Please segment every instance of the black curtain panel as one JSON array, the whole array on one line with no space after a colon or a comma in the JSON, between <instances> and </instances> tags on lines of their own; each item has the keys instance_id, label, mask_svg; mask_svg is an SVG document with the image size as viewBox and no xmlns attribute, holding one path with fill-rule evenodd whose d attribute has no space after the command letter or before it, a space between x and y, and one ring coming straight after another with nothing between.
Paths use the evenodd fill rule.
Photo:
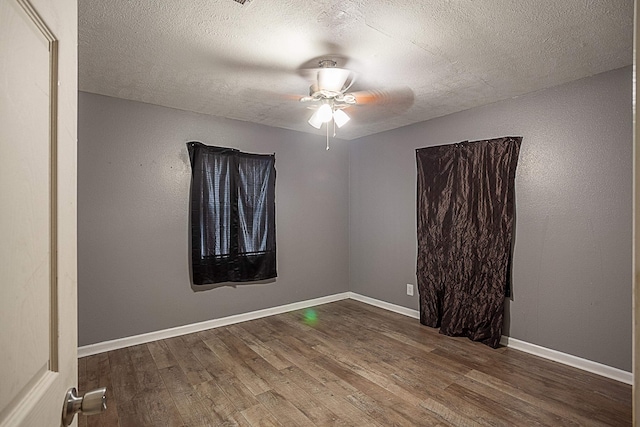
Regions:
<instances>
[{"instance_id":1,"label":"black curtain panel","mask_svg":"<svg viewBox=\"0 0 640 427\"><path fill-rule=\"evenodd\" d=\"M420 322L425 325L440 328L440 333L451 336L466 336L475 341L480 341L494 348L498 346L502 334L504 303L509 284L514 222L514 180L522 137L505 137L494 139L423 148L416 150L417 168L417 231L418 245L417 274L420 299Z\"/></svg>"},{"instance_id":2,"label":"black curtain panel","mask_svg":"<svg viewBox=\"0 0 640 427\"><path fill-rule=\"evenodd\" d=\"M191 197L192 271L194 286L224 282L243 282L276 278L275 200L275 155L249 154L230 148L207 146L198 142L187 143L192 169Z\"/></svg>"}]
</instances>

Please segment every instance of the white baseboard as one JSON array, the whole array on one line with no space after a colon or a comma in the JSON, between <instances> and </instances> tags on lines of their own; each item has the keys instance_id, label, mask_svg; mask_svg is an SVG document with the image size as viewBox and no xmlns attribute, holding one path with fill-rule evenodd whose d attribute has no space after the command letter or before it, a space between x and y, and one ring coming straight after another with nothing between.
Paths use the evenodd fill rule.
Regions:
<instances>
[{"instance_id":1,"label":"white baseboard","mask_svg":"<svg viewBox=\"0 0 640 427\"><path fill-rule=\"evenodd\" d=\"M390 303L372 298L359 294L352 292L348 292L349 298L374 306L390 311L398 313L404 315L408 317L419 319L419 311Z\"/></svg>"},{"instance_id":2,"label":"white baseboard","mask_svg":"<svg viewBox=\"0 0 640 427\"><path fill-rule=\"evenodd\" d=\"M176 327L98 343L79 347L78 350L78 357L83 357L131 346L174 337L205 330L234 324L309 307L337 301L350 298L348 292L327 296L313 299L255 311Z\"/></svg>"},{"instance_id":3,"label":"white baseboard","mask_svg":"<svg viewBox=\"0 0 640 427\"><path fill-rule=\"evenodd\" d=\"M633 374L629 372L612 367L596 362L558 351L533 344L513 338L503 336L500 343L508 347L570 366L627 384L631 385L633 382Z\"/></svg>"},{"instance_id":4,"label":"white baseboard","mask_svg":"<svg viewBox=\"0 0 640 427\"><path fill-rule=\"evenodd\" d=\"M328 303L346 299L351 299L417 319L419 318L419 311L372 298L353 292L346 292L332 295L270 308L182 326L78 347L78 357L83 357L131 346L229 325ZM627 384L633 384L633 377L632 373L585 359L512 338L503 336L501 340L501 344L511 348L580 369Z\"/></svg>"},{"instance_id":5,"label":"white baseboard","mask_svg":"<svg viewBox=\"0 0 640 427\"><path fill-rule=\"evenodd\" d=\"M554 361L586 371L621 382L632 385L633 379L632 373L595 362L575 356L550 349L506 336L502 336L501 344L508 347L550 360ZM349 292L349 298L413 318L420 319L419 311L400 306L351 292Z\"/></svg>"}]
</instances>

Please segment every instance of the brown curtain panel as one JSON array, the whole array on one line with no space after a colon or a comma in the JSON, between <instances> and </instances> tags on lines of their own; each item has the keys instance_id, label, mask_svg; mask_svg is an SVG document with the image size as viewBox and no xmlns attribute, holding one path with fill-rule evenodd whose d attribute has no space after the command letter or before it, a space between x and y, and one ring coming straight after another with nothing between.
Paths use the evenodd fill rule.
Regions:
<instances>
[{"instance_id":1,"label":"brown curtain panel","mask_svg":"<svg viewBox=\"0 0 640 427\"><path fill-rule=\"evenodd\" d=\"M420 298L420 323L432 327L440 327L440 333L451 336L465 336L495 348L499 345L502 332L505 297L509 288L510 265L514 226L514 180L522 137L505 137L494 139L423 148L416 150L417 168L417 230L418 236L417 281Z\"/></svg>"}]
</instances>

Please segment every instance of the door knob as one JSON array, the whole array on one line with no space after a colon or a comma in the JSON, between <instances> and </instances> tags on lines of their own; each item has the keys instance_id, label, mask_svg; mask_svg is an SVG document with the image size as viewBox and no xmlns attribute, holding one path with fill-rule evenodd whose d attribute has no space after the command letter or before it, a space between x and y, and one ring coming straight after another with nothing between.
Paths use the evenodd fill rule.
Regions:
<instances>
[{"instance_id":1,"label":"door knob","mask_svg":"<svg viewBox=\"0 0 640 427\"><path fill-rule=\"evenodd\" d=\"M75 388L71 388L67 391L62 415L63 425L68 427L71 423L76 413L82 413L85 415L90 415L97 414L106 410L106 387L102 387L88 392L81 396L78 396Z\"/></svg>"}]
</instances>

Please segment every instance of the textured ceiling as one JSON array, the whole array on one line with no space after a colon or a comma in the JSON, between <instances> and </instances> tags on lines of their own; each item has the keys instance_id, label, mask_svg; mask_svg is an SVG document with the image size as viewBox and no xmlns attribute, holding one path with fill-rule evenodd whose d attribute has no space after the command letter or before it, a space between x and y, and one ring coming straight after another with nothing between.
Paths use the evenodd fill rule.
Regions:
<instances>
[{"instance_id":1,"label":"textured ceiling","mask_svg":"<svg viewBox=\"0 0 640 427\"><path fill-rule=\"evenodd\" d=\"M79 88L84 91L322 135L306 122L312 111L295 97L307 95L309 84L297 70L311 59L335 54L349 59L346 66L359 73L354 89L381 89L414 93L412 102L354 106L345 111L354 118L338 131L338 138L353 139L519 95L632 64L633 0L428 0L254 0L243 5L232 0L79 0Z\"/></svg>"}]
</instances>

